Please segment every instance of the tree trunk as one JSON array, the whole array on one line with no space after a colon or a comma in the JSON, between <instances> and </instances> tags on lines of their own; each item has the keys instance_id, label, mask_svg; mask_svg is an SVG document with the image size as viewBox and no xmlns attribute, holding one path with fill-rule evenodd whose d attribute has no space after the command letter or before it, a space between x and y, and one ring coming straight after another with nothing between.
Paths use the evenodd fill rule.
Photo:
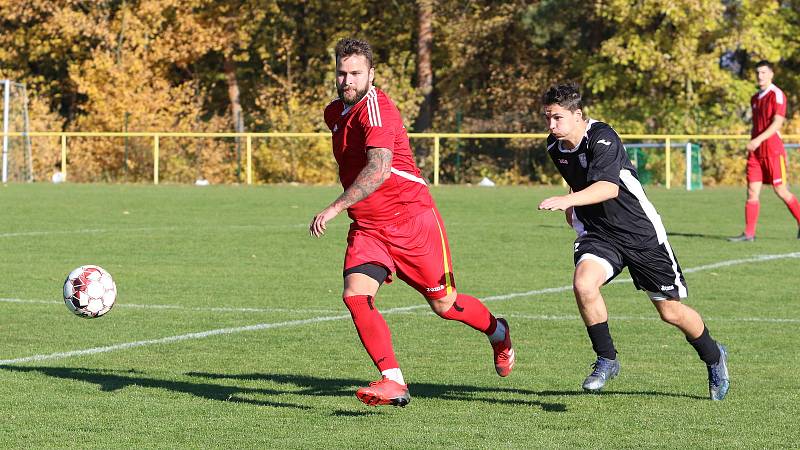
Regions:
<instances>
[{"instance_id":1,"label":"tree trunk","mask_svg":"<svg viewBox=\"0 0 800 450\"><path fill-rule=\"evenodd\" d=\"M240 133L244 133L244 124L240 99L240 92L235 70L235 66L230 56L226 56L224 62L224 70L228 87L228 92L231 105L231 111L235 132ZM241 138L236 136L236 152L235 156L237 165L236 172L237 182L241 183L242 174L241 147Z\"/></svg>"},{"instance_id":2,"label":"tree trunk","mask_svg":"<svg viewBox=\"0 0 800 450\"><path fill-rule=\"evenodd\" d=\"M423 98L414 127L414 131L421 132L430 129L432 125L433 93L434 84L432 67L431 62L431 56L433 44L433 32L432 28L433 14L433 6L434 0L418 0L418 50L417 61L418 87Z\"/></svg>"},{"instance_id":3,"label":"tree trunk","mask_svg":"<svg viewBox=\"0 0 800 450\"><path fill-rule=\"evenodd\" d=\"M244 125L240 100L240 92L236 75L234 62L227 56L224 61L224 70L228 87L228 91L231 108L232 117L234 126L234 130L238 133L244 132Z\"/></svg>"}]
</instances>

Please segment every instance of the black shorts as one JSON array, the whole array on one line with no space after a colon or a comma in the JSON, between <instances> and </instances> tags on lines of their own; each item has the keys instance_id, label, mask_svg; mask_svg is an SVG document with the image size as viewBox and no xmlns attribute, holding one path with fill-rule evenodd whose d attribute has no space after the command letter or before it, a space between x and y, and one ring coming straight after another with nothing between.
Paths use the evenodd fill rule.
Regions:
<instances>
[{"instance_id":1,"label":"black shorts","mask_svg":"<svg viewBox=\"0 0 800 450\"><path fill-rule=\"evenodd\" d=\"M688 297L687 286L679 264L668 242L664 242L657 247L643 250L633 249L627 249L599 238L592 234L586 234L575 240L574 259L576 267L582 260L589 259L596 261L605 267L607 274L605 283L609 282L621 272L626 265L636 288L647 292L651 300L679 299Z\"/></svg>"}]
</instances>

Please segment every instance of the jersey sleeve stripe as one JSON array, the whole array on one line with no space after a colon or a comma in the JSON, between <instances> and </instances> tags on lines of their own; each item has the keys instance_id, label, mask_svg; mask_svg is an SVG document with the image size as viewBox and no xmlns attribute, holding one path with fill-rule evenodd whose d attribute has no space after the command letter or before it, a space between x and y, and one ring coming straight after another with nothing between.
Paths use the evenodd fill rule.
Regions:
<instances>
[{"instance_id":1,"label":"jersey sleeve stripe","mask_svg":"<svg viewBox=\"0 0 800 450\"><path fill-rule=\"evenodd\" d=\"M370 126L374 126L375 122L371 103L372 93L375 92L371 90L371 91L367 93L366 100L367 111L368 115L369 123Z\"/></svg>"},{"instance_id":2,"label":"jersey sleeve stripe","mask_svg":"<svg viewBox=\"0 0 800 450\"><path fill-rule=\"evenodd\" d=\"M368 101L371 108L372 113L374 121L373 127L374 126L381 126L380 122L379 111L376 95L373 95Z\"/></svg>"},{"instance_id":3,"label":"jersey sleeve stripe","mask_svg":"<svg viewBox=\"0 0 800 450\"><path fill-rule=\"evenodd\" d=\"M780 89L776 88L774 90L777 104L783 104L784 102L784 95L782 91Z\"/></svg>"},{"instance_id":4,"label":"jersey sleeve stripe","mask_svg":"<svg viewBox=\"0 0 800 450\"><path fill-rule=\"evenodd\" d=\"M367 109L369 121L370 126L376 126L376 121L375 117L374 108L372 102L374 90L367 93Z\"/></svg>"},{"instance_id":5,"label":"jersey sleeve stripe","mask_svg":"<svg viewBox=\"0 0 800 450\"><path fill-rule=\"evenodd\" d=\"M374 97L374 103L376 116L379 128L380 127L382 127L382 119L379 106L378 97L377 91L376 90Z\"/></svg>"},{"instance_id":6,"label":"jersey sleeve stripe","mask_svg":"<svg viewBox=\"0 0 800 450\"><path fill-rule=\"evenodd\" d=\"M370 126L377 127L382 127L382 124L377 96L377 92L373 90L368 93L367 106L369 116Z\"/></svg>"}]
</instances>

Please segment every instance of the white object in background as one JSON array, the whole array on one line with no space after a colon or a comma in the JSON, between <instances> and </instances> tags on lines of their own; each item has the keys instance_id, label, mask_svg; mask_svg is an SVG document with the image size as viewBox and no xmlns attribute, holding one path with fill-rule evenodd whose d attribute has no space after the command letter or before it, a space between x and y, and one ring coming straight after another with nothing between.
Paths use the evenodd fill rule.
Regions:
<instances>
[{"instance_id":1,"label":"white object in background","mask_svg":"<svg viewBox=\"0 0 800 450\"><path fill-rule=\"evenodd\" d=\"M489 187L494 187L495 185L495 183L487 177L484 177L478 184L478 186Z\"/></svg>"}]
</instances>

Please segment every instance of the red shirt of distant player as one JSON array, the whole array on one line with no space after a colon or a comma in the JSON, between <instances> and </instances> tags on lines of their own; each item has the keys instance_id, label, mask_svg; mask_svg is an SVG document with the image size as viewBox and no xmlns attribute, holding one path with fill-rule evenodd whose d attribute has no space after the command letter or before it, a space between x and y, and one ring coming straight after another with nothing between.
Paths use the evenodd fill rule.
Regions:
<instances>
[{"instance_id":1,"label":"red shirt of distant player","mask_svg":"<svg viewBox=\"0 0 800 450\"><path fill-rule=\"evenodd\" d=\"M339 178L344 189L348 188L367 164L367 153L370 148L387 148L393 152L391 175L378 189L365 198L348 208L348 215L358 226L377 227L397 222L430 209L434 204L424 180L420 176L420 172L414 161L407 134L398 109L385 93L372 86L367 94L355 105L347 107L341 99L336 99L327 106L324 113L325 122L332 132L333 152L339 167Z\"/></svg>"},{"instance_id":2,"label":"red shirt of distant player","mask_svg":"<svg viewBox=\"0 0 800 450\"><path fill-rule=\"evenodd\" d=\"M772 123L775 115L786 116L786 98L783 92L774 84L770 84L767 88L754 94L751 99L753 122L751 137L754 138L766 130ZM785 153L784 145L778 133L776 132L762 143L755 152L756 156L760 158L767 158L771 156L777 156Z\"/></svg>"}]
</instances>

